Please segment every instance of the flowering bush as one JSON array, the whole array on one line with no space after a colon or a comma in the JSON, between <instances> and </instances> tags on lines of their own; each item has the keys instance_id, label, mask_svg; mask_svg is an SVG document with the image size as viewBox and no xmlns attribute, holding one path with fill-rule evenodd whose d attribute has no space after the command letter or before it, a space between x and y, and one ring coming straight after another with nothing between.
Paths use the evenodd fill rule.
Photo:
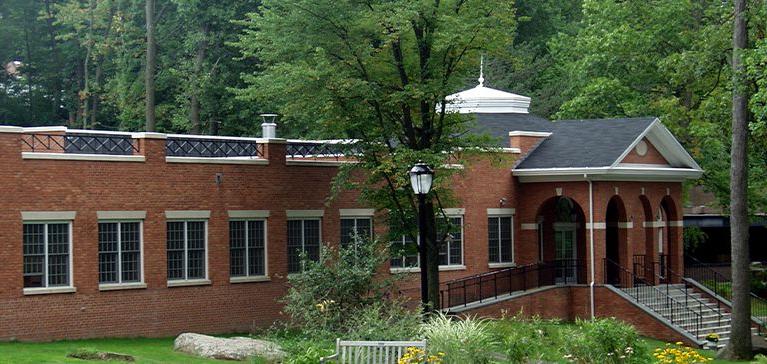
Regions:
<instances>
[{"instance_id":1,"label":"flowering bush","mask_svg":"<svg viewBox=\"0 0 767 364\"><path fill-rule=\"evenodd\" d=\"M440 352L435 355L428 355L425 350L419 348L413 347L408 347L405 354L398 360L398 364L443 364L442 358L445 354Z\"/></svg>"},{"instance_id":2,"label":"flowering bush","mask_svg":"<svg viewBox=\"0 0 767 364\"><path fill-rule=\"evenodd\" d=\"M655 359L655 363L662 364L691 364L704 363L713 360L713 359L704 356L692 348L684 346L682 342L678 342L673 345L668 343L664 348L658 348L654 351L653 355Z\"/></svg>"}]
</instances>

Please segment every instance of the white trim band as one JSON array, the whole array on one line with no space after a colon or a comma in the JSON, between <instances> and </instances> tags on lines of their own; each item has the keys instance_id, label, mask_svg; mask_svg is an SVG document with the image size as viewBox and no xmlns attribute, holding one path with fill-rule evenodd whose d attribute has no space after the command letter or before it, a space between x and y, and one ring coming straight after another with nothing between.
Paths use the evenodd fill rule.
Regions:
<instances>
[{"instance_id":1,"label":"white trim band","mask_svg":"<svg viewBox=\"0 0 767 364\"><path fill-rule=\"evenodd\" d=\"M592 225L593 226L595 230L602 230L606 229L606 223L604 222L595 222L593 223L586 223L586 229L591 229Z\"/></svg>"},{"instance_id":2,"label":"white trim band","mask_svg":"<svg viewBox=\"0 0 767 364\"><path fill-rule=\"evenodd\" d=\"M166 159L166 163L184 163L207 164L239 164L262 165L268 165L270 160L258 157L189 157L167 156Z\"/></svg>"},{"instance_id":3,"label":"white trim band","mask_svg":"<svg viewBox=\"0 0 767 364\"><path fill-rule=\"evenodd\" d=\"M375 209L339 209L339 213L341 217L370 217L375 215Z\"/></svg>"},{"instance_id":4,"label":"white trim band","mask_svg":"<svg viewBox=\"0 0 767 364\"><path fill-rule=\"evenodd\" d=\"M320 160L306 159L302 159L286 158L286 166L312 166L331 167L335 167L340 166L345 164L349 164L358 163L357 161L351 160Z\"/></svg>"},{"instance_id":5,"label":"white trim band","mask_svg":"<svg viewBox=\"0 0 767 364\"><path fill-rule=\"evenodd\" d=\"M522 223L521 225L521 229L524 230L538 230L538 223Z\"/></svg>"},{"instance_id":6,"label":"white trim band","mask_svg":"<svg viewBox=\"0 0 767 364\"><path fill-rule=\"evenodd\" d=\"M446 215L451 216L464 215L465 213L465 208L446 208L441 211Z\"/></svg>"},{"instance_id":7,"label":"white trim band","mask_svg":"<svg viewBox=\"0 0 767 364\"><path fill-rule=\"evenodd\" d=\"M167 287L178 287L191 286L210 285L211 281L208 279L191 279L189 280L173 280L167 281Z\"/></svg>"},{"instance_id":8,"label":"white trim band","mask_svg":"<svg viewBox=\"0 0 767 364\"><path fill-rule=\"evenodd\" d=\"M22 152L22 159L33 160L61 160L84 161L95 161L118 162L145 162L146 157L142 155L116 155L94 154L55 153L26 152Z\"/></svg>"},{"instance_id":9,"label":"white trim band","mask_svg":"<svg viewBox=\"0 0 767 364\"><path fill-rule=\"evenodd\" d=\"M324 216L324 210L286 210L286 216L289 218L319 218Z\"/></svg>"},{"instance_id":10,"label":"white trim band","mask_svg":"<svg viewBox=\"0 0 767 364\"><path fill-rule=\"evenodd\" d=\"M229 283L239 283L260 282L267 282L271 280L270 277L266 276L239 276L235 277L230 277Z\"/></svg>"},{"instance_id":11,"label":"white trim band","mask_svg":"<svg viewBox=\"0 0 767 364\"><path fill-rule=\"evenodd\" d=\"M228 214L229 218L243 219L248 218L267 218L271 215L269 210L228 210Z\"/></svg>"},{"instance_id":12,"label":"white trim band","mask_svg":"<svg viewBox=\"0 0 767 364\"><path fill-rule=\"evenodd\" d=\"M633 229L633 222L631 221L627 221L629 222L618 222L618 228L623 229Z\"/></svg>"},{"instance_id":13,"label":"white trim band","mask_svg":"<svg viewBox=\"0 0 767 364\"><path fill-rule=\"evenodd\" d=\"M500 216L515 215L515 208L487 208L487 215L490 216Z\"/></svg>"},{"instance_id":14,"label":"white trim band","mask_svg":"<svg viewBox=\"0 0 767 364\"><path fill-rule=\"evenodd\" d=\"M142 289L147 288L147 284L143 282L133 282L129 283L117 283L103 284L99 284L99 291L106 291L123 290L138 289Z\"/></svg>"},{"instance_id":15,"label":"white trim band","mask_svg":"<svg viewBox=\"0 0 767 364\"><path fill-rule=\"evenodd\" d=\"M73 293L77 292L75 287L36 287L32 288L23 288L23 295L37 295L50 294Z\"/></svg>"},{"instance_id":16,"label":"white trim band","mask_svg":"<svg viewBox=\"0 0 767 364\"><path fill-rule=\"evenodd\" d=\"M166 219L209 219L211 214L210 210L165 210Z\"/></svg>"},{"instance_id":17,"label":"white trim band","mask_svg":"<svg viewBox=\"0 0 767 364\"><path fill-rule=\"evenodd\" d=\"M644 222L643 223L643 227L646 228L659 228L667 226L665 221L652 221L648 222L646 221Z\"/></svg>"},{"instance_id":18,"label":"white trim band","mask_svg":"<svg viewBox=\"0 0 767 364\"><path fill-rule=\"evenodd\" d=\"M146 219L146 211L97 211L97 218L100 220L129 220Z\"/></svg>"},{"instance_id":19,"label":"white trim band","mask_svg":"<svg viewBox=\"0 0 767 364\"><path fill-rule=\"evenodd\" d=\"M672 227L682 227L684 226L684 222L682 221L669 221L669 226Z\"/></svg>"},{"instance_id":20,"label":"white trim band","mask_svg":"<svg viewBox=\"0 0 767 364\"><path fill-rule=\"evenodd\" d=\"M76 211L22 211L21 213L23 221L55 221L74 220L76 215Z\"/></svg>"}]
</instances>

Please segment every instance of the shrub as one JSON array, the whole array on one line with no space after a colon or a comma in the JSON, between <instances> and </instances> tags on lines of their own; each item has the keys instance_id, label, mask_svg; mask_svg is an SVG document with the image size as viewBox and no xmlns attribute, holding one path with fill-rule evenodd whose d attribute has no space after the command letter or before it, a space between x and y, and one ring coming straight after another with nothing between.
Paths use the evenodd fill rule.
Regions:
<instances>
[{"instance_id":1,"label":"shrub","mask_svg":"<svg viewBox=\"0 0 767 364\"><path fill-rule=\"evenodd\" d=\"M284 312L290 316L292 326L298 328L309 337L323 339L338 337L377 340L402 340L410 338L417 330L420 319L419 313L409 311L404 307L404 302L388 297L394 283L393 278L384 278L377 274L379 269L389 258L385 244L355 239L347 246L339 248L323 246L318 263L303 259L304 271L289 276L290 289L282 301L285 303Z\"/></svg>"},{"instance_id":2,"label":"shrub","mask_svg":"<svg viewBox=\"0 0 767 364\"><path fill-rule=\"evenodd\" d=\"M542 320L538 317L526 319L520 315L509 318L505 317L495 323L495 331L503 345L504 350L509 362L514 363L545 361L561 361L564 356L560 353L563 340L562 336L567 334L570 328L555 320Z\"/></svg>"},{"instance_id":3,"label":"shrub","mask_svg":"<svg viewBox=\"0 0 767 364\"><path fill-rule=\"evenodd\" d=\"M487 320L470 317L462 319L453 319L437 312L428 321L421 326L420 334L428 340L428 346L430 353L444 353L443 361L447 364L458 364L471 363L478 364L491 363L494 357L494 352L497 348L497 342L488 329L488 324Z\"/></svg>"},{"instance_id":4,"label":"shrub","mask_svg":"<svg viewBox=\"0 0 767 364\"><path fill-rule=\"evenodd\" d=\"M573 330L567 343L569 347L565 359L574 362L597 363L646 363L650 360L649 355L645 347L641 342L637 333L633 326L612 318L577 321L577 330Z\"/></svg>"}]
</instances>

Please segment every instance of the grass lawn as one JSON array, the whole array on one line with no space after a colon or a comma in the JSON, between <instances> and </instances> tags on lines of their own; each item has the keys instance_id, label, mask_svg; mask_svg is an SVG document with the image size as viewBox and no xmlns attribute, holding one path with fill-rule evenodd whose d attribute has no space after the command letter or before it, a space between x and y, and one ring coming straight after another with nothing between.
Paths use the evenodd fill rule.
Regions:
<instances>
[{"instance_id":1,"label":"grass lawn","mask_svg":"<svg viewBox=\"0 0 767 364\"><path fill-rule=\"evenodd\" d=\"M192 364L215 363L227 363L224 361L203 359L173 351L173 338L150 339L144 338L136 338L134 339L101 339L61 341L46 343L30 343L8 342L0 343L0 363L92 363L105 363L101 361L88 361L70 358L66 355L79 349L115 352L135 356L135 363L188 363Z\"/></svg>"}]
</instances>

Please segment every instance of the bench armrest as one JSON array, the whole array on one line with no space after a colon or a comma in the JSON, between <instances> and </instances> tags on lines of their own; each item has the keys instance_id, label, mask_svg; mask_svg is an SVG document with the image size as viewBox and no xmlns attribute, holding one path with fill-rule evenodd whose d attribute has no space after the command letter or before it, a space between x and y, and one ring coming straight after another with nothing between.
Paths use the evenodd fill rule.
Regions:
<instances>
[{"instance_id":1,"label":"bench armrest","mask_svg":"<svg viewBox=\"0 0 767 364\"><path fill-rule=\"evenodd\" d=\"M332 360L336 360L338 357L338 353L337 353L330 356L320 358L320 363L324 363L328 362Z\"/></svg>"}]
</instances>

